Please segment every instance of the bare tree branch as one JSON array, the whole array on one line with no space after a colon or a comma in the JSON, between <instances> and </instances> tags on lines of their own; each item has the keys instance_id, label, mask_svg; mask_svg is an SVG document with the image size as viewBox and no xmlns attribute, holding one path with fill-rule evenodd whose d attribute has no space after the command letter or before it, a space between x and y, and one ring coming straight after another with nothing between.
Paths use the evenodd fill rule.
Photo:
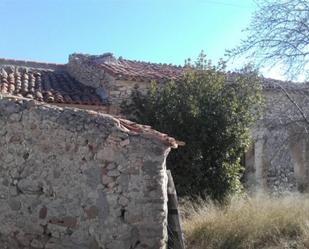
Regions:
<instances>
[{"instance_id":1,"label":"bare tree branch","mask_svg":"<svg viewBox=\"0 0 309 249\"><path fill-rule=\"evenodd\" d=\"M309 62L309 0L256 0L258 8L253 17L250 25L245 31L248 35L246 39L242 41L240 46L226 51L226 53L230 58L243 57L247 58L250 63L256 63L261 66L273 66L279 64L284 67L286 75L296 78L300 74L308 74Z\"/></svg>"},{"instance_id":2,"label":"bare tree branch","mask_svg":"<svg viewBox=\"0 0 309 249\"><path fill-rule=\"evenodd\" d=\"M309 121L306 115L302 109L296 102L289 94L286 90L285 88L284 88L279 84L274 83L284 92L284 93L288 99L292 102L293 106L294 104L295 106L300 113L306 123L309 124Z\"/></svg>"}]
</instances>

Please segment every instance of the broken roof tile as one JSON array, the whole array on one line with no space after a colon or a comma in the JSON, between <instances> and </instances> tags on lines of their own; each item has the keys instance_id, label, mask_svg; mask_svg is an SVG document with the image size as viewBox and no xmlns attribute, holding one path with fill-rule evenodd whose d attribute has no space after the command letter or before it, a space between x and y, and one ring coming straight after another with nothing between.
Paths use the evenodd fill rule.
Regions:
<instances>
[{"instance_id":1,"label":"broken roof tile","mask_svg":"<svg viewBox=\"0 0 309 249\"><path fill-rule=\"evenodd\" d=\"M184 142L176 140L176 139L171 137L166 134L157 131L153 129L152 128L151 126L138 124L132 121L126 120L121 118L117 118L121 127L132 132L137 133L143 134L147 136L152 137L157 139L164 144L173 148L177 148L179 146L184 146L185 144Z\"/></svg>"}]
</instances>

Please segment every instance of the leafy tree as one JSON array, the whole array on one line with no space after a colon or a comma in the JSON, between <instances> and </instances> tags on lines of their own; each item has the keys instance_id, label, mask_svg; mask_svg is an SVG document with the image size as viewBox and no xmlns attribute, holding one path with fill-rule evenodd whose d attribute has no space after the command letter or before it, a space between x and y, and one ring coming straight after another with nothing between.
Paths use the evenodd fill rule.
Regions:
<instances>
[{"instance_id":1,"label":"leafy tree","mask_svg":"<svg viewBox=\"0 0 309 249\"><path fill-rule=\"evenodd\" d=\"M249 142L249 127L255 120L259 112L259 104L261 100L260 90L256 73L245 69L240 73L228 74L224 72L225 65L222 61L216 66L205 60L205 56L201 54L195 64L187 64L186 68L187 72L183 80L179 82L171 81L161 85L153 83L148 93L144 96L138 89L132 93L132 103L124 105L125 113L131 113L137 122L148 124L160 131L165 132L187 144L171 152L167 160L167 165L172 171L177 189L179 195L202 196L209 196L215 199L222 200L227 194L241 190L240 178L242 171L240 159Z\"/></svg>"},{"instance_id":2,"label":"leafy tree","mask_svg":"<svg viewBox=\"0 0 309 249\"><path fill-rule=\"evenodd\" d=\"M253 16L249 27L245 31L248 37L242 41L241 45L233 49L227 51L227 56L234 57L244 56L248 59L254 60L256 64L270 66L278 65L282 66L285 71L286 75L295 78L301 73L308 77L309 55L309 0L257 0L258 5L258 9Z\"/></svg>"}]
</instances>

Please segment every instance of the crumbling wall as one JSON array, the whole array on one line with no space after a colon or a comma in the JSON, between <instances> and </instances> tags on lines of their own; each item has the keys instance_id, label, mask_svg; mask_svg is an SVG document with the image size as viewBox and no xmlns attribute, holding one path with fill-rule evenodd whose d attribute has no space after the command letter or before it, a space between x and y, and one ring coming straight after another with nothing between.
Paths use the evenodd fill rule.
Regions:
<instances>
[{"instance_id":1,"label":"crumbling wall","mask_svg":"<svg viewBox=\"0 0 309 249\"><path fill-rule=\"evenodd\" d=\"M88 85L92 87L97 88L104 86L106 86L109 84L109 80L105 78L105 72L101 67L101 69L94 63L93 62L91 58L95 56L93 56L80 54L71 54L69 57L69 61L67 65L67 70L70 74L72 76L79 81L86 85Z\"/></svg>"},{"instance_id":2,"label":"crumbling wall","mask_svg":"<svg viewBox=\"0 0 309 249\"><path fill-rule=\"evenodd\" d=\"M108 55L96 56L80 54L73 54L69 56L69 61L67 65L67 69L71 76L86 85L88 85L96 88L98 93L100 94L106 95L111 105L111 113L120 113L120 107L123 101L129 102L131 98L131 94L134 88L138 87L139 91L146 93L150 86L150 82L141 82L125 80L122 80L112 76L101 67L100 66L100 60L104 59L106 56L108 60L113 60L113 57Z\"/></svg>"},{"instance_id":3,"label":"crumbling wall","mask_svg":"<svg viewBox=\"0 0 309 249\"><path fill-rule=\"evenodd\" d=\"M309 118L309 100L307 91L289 90L285 92L279 88L274 90L265 90L264 94L266 101L266 107L264 115L257 123L252 131L253 143L246 156L246 173L247 185L252 188L274 192L295 191L309 191L309 185L309 123L307 123L296 105L296 103Z\"/></svg>"},{"instance_id":4,"label":"crumbling wall","mask_svg":"<svg viewBox=\"0 0 309 249\"><path fill-rule=\"evenodd\" d=\"M167 216L167 184L165 160L170 148L153 137L129 131L120 125L119 121L111 116L88 111L50 106L30 100L2 96L0 100L0 248L15 249L19 248L80 249L103 249L166 248L167 234L166 228Z\"/></svg>"}]
</instances>

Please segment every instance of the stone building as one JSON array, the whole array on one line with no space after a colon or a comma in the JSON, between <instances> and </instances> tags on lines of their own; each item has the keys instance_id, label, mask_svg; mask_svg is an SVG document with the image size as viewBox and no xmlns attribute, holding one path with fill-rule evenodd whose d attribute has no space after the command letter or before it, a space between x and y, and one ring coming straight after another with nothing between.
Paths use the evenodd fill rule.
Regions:
<instances>
[{"instance_id":1,"label":"stone building","mask_svg":"<svg viewBox=\"0 0 309 249\"><path fill-rule=\"evenodd\" d=\"M137 86L141 92L148 90L151 81L155 81L159 83L163 83L169 80L180 80L184 73L183 67L169 64L164 64L150 63L139 61L128 60L121 58L116 59L110 52L99 56L79 54L73 54L69 56L69 61L67 65L67 70L73 77L86 85L96 88L100 92L107 97L111 105L109 112L119 114L120 110L120 104L125 100L129 100L133 89Z\"/></svg>"},{"instance_id":2,"label":"stone building","mask_svg":"<svg viewBox=\"0 0 309 249\"><path fill-rule=\"evenodd\" d=\"M89 248L98 249L129 248L166 248L167 234L167 185L165 160L171 147L177 147L178 141L147 126L139 125L119 117L121 101L129 100L133 89L138 86L140 90L145 92L153 80L163 83L169 80L180 80L184 74L184 67L144 62L115 58L110 52L99 56L71 54L67 64L57 64L5 59L0 59L0 218L0 244L12 248ZM308 124L303 118L309 115L308 84L299 84L263 79L263 89L266 100L265 114L252 129L252 145L245 158L246 170L245 178L248 188L276 191L297 190L303 191L307 189L309 178L309 152Z\"/></svg>"},{"instance_id":3,"label":"stone building","mask_svg":"<svg viewBox=\"0 0 309 249\"><path fill-rule=\"evenodd\" d=\"M162 249L167 247L167 175L165 161L171 148L176 148L178 144L176 140L151 128L103 113L108 113L111 106L109 95L111 90L99 85L85 84L68 73L68 65L62 65L1 59L0 64L0 229L0 244L3 249L31 248L60 249L128 249L149 248Z\"/></svg>"}]
</instances>

